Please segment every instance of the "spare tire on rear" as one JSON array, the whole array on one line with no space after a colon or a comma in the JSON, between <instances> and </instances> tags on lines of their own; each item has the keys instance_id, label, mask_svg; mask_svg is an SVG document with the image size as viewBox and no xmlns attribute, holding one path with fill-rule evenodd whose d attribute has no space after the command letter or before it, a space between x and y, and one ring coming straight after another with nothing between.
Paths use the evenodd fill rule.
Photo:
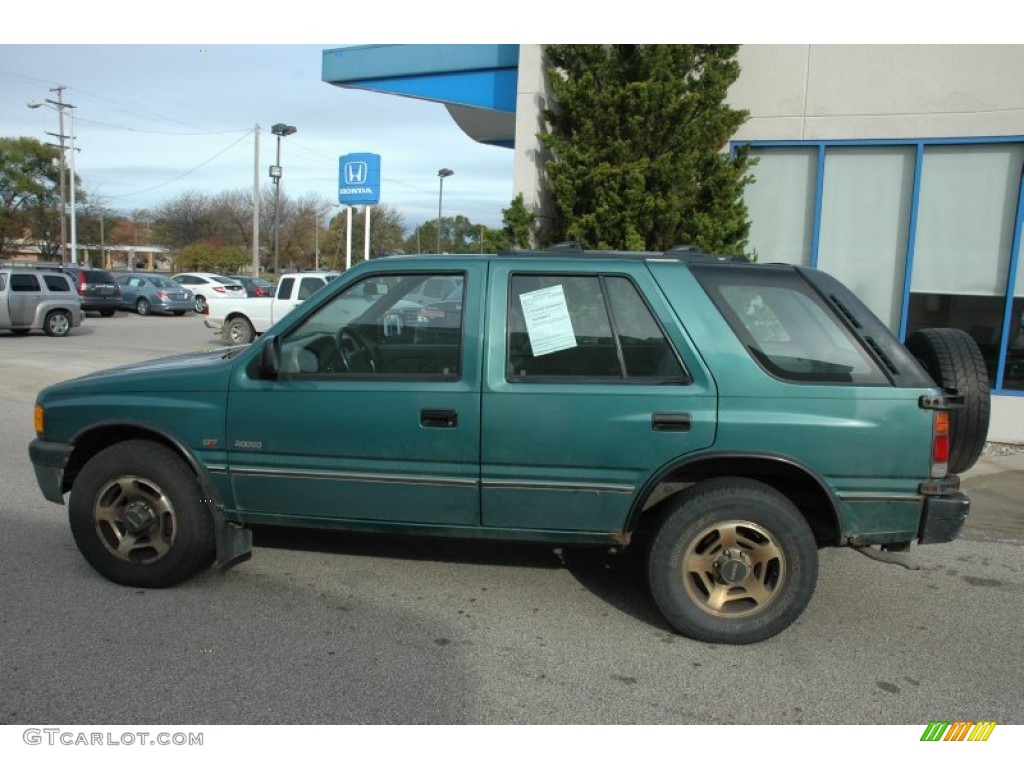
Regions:
<instances>
[{"instance_id":1,"label":"spare tire on rear","mask_svg":"<svg viewBox=\"0 0 1024 768\"><path fill-rule=\"evenodd\" d=\"M950 411L950 455L948 464L949 472L955 474L965 471L974 465L982 452L987 436L990 417L990 386L985 363L978 345L968 333L955 328L930 328L916 331L907 338L906 347L916 357L939 386L958 390L965 398L965 406Z\"/></svg>"}]
</instances>

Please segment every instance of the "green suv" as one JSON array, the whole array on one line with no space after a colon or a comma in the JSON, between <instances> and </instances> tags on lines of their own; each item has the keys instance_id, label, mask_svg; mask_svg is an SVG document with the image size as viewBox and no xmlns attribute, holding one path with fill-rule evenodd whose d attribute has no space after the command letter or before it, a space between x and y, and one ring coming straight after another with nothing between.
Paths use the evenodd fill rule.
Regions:
<instances>
[{"instance_id":1,"label":"green suv","mask_svg":"<svg viewBox=\"0 0 1024 768\"><path fill-rule=\"evenodd\" d=\"M144 587L171 587L215 563L224 569L251 556L251 524L629 548L643 551L653 597L671 625L689 637L717 643L750 643L770 637L794 622L812 597L821 547L877 545L894 550L955 539L970 508L956 475L977 460L987 431L988 387L979 351L962 331L923 330L903 345L848 289L822 271L784 265L763 265L681 249L665 253L515 252L497 255L397 257L361 263L287 315L252 345L131 365L51 386L38 395L30 454L44 498L69 505L70 527L82 554L100 573L118 583ZM423 302L423 286L440 277L453 287L441 301Z\"/></svg>"}]
</instances>

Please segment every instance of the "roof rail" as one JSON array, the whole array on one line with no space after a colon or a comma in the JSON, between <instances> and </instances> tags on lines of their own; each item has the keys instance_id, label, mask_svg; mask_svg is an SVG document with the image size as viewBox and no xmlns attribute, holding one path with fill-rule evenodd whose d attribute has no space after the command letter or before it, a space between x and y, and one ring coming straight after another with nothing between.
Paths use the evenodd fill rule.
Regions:
<instances>
[{"instance_id":1,"label":"roof rail","mask_svg":"<svg viewBox=\"0 0 1024 768\"><path fill-rule=\"evenodd\" d=\"M563 251L582 252L585 250L579 242L575 241L566 241L548 246L545 250L548 251Z\"/></svg>"}]
</instances>

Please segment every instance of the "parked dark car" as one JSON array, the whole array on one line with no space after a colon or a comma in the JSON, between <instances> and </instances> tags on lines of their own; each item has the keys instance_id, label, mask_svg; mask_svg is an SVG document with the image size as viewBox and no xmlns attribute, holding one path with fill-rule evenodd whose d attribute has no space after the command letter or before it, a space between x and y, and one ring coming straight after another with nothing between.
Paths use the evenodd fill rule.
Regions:
<instances>
[{"instance_id":1,"label":"parked dark car","mask_svg":"<svg viewBox=\"0 0 1024 768\"><path fill-rule=\"evenodd\" d=\"M227 277L241 283L245 288L248 297L274 297L276 286L272 283L262 278L236 275L227 275Z\"/></svg>"},{"instance_id":2,"label":"parked dark car","mask_svg":"<svg viewBox=\"0 0 1024 768\"><path fill-rule=\"evenodd\" d=\"M122 309L122 292L115 276L105 269L89 268L67 266L62 268L63 272L69 275L75 285L81 301L81 307L83 311L96 311L105 317L113 316L117 310Z\"/></svg>"},{"instance_id":3,"label":"parked dark car","mask_svg":"<svg viewBox=\"0 0 1024 768\"><path fill-rule=\"evenodd\" d=\"M122 287L122 309L136 311L139 315L147 315L153 313L171 313L180 316L193 309L194 296L192 292L164 275L135 273L118 276L118 282Z\"/></svg>"}]
</instances>

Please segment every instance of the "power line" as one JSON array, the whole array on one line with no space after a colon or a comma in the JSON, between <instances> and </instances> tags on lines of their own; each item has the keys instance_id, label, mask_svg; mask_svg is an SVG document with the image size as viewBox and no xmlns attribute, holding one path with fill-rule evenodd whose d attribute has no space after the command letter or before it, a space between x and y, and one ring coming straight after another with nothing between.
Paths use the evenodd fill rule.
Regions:
<instances>
[{"instance_id":1,"label":"power line","mask_svg":"<svg viewBox=\"0 0 1024 768\"><path fill-rule=\"evenodd\" d=\"M116 199L143 194L168 185L178 180L187 176L206 165L225 153L245 139L254 132L250 129L246 134L242 136L217 153L206 160L187 171L166 181L151 187L133 192L117 195L109 196L113 199Z\"/></svg>"},{"instance_id":2,"label":"power line","mask_svg":"<svg viewBox=\"0 0 1024 768\"><path fill-rule=\"evenodd\" d=\"M219 131L195 132L184 132L162 131L133 128L100 121L92 120L85 118L78 118L78 122L84 122L114 128L131 132L175 136L198 136L219 135L246 131L251 133L252 129L246 129L244 128Z\"/></svg>"}]
</instances>

